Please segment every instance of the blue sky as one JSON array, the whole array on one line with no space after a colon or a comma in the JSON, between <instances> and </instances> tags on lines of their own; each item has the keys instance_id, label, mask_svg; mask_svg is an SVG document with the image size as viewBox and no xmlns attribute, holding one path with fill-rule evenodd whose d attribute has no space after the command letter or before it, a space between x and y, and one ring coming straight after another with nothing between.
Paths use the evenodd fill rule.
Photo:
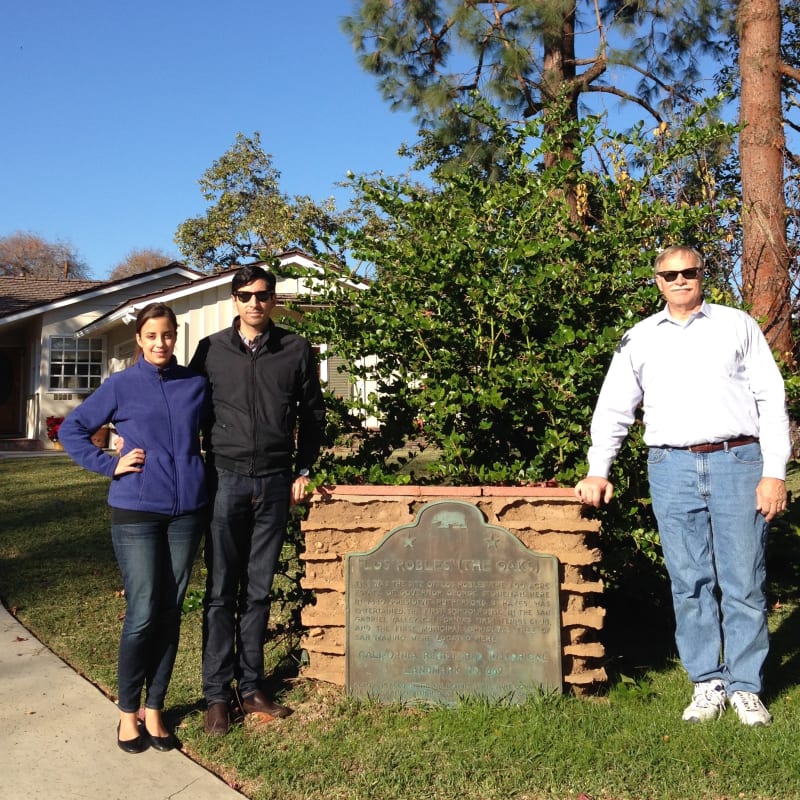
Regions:
<instances>
[{"instance_id":1,"label":"blue sky","mask_svg":"<svg viewBox=\"0 0 800 800\"><path fill-rule=\"evenodd\" d=\"M263 149L272 155L285 194L306 194L318 201L334 194L340 207L346 205L347 193L335 186L349 171L401 173L409 166L395 154L402 143L414 141L416 129L409 114L391 112L379 93L374 79L361 70L349 40L340 32L339 19L353 10L351 0L300 0L294 3L271 0L138 0L127 4L97 0L6 0L0 13L0 188L0 238L20 230L72 244L96 278L102 278L134 248L154 247L180 257L172 238L179 224L207 208L196 183L206 169L235 142L236 133L261 132Z\"/></svg>"}]
</instances>

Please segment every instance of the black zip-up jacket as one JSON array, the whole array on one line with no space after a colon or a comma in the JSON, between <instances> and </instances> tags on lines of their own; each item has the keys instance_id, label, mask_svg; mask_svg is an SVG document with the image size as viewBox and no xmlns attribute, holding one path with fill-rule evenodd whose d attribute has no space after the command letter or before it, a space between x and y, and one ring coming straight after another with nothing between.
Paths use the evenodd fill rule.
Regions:
<instances>
[{"instance_id":1,"label":"black zip-up jacket","mask_svg":"<svg viewBox=\"0 0 800 800\"><path fill-rule=\"evenodd\" d=\"M319 454L325 425L325 407L313 351L307 340L270 322L259 348L253 353L242 342L238 329L238 316L233 326L201 340L189 366L209 379L213 408L213 422L204 431L203 442L209 464L245 475L262 475L284 470L310 469Z\"/></svg>"}]
</instances>

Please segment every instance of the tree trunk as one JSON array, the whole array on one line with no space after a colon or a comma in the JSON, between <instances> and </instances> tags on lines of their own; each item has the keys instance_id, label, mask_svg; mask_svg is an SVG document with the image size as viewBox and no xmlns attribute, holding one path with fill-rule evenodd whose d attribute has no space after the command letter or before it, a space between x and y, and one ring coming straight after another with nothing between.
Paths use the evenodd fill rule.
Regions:
<instances>
[{"instance_id":1,"label":"tree trunk","mask_svg":"<svg viewBox=\"0 0 800 800\"><path fill-rule=\"evenodd\" d=\"M564 118L554 114L553 109L561 93L566 87L569 93L567 97L566 120L576 125L579 118L577 86L575 87L576 68L575 45L575 5L571 4L565 11L559 25L554 29L546 32L544 36L543 78L542 83L542 101L544 105L545 129L551 132L564 124ZM572 161L575 157L577 132L573 129L563 137L559 152L547 153L544 158L544 167L549 168L561 161ZM563 188L573 218L578 219L576 186L567 182Z\"/></svg>"},{"instance_id":2,"label":"tree trunk","mask_svg":"<svg viewBox=\"0 0 800 800\"><path fill-rule=\"evenodd\" d=\"M739 0L737 18L740 42L739 63L741 78L740 121L745 125L739 141L742 190L742 278L744 299L751 307L751 312L761 323L769 343L788 361L792 360L789 260L786 238L786 211L783 170L785 144L781 98L780 52L781 24L779 0Z\"/></svg>"}]
</instances>

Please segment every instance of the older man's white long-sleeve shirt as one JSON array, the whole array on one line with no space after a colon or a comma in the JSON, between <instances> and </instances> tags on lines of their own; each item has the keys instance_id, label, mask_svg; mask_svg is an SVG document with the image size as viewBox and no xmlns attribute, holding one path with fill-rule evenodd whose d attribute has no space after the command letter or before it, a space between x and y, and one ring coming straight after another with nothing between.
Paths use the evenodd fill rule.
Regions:
<instances>
[{"instance_id":1,"label":"older man's white long-sleeve shirt","mask_svg":"<svg viewBox=\"0 0 800 800\"><path fill-rule=\"evenodd\" d=\"M597 402L591 427L592 444L588 453L589 475L606 477L639 407L643 406L645 431L644 440L648 446L685 447L696 444L721 442L749 435L760 439L763 461L763 477L784 479L791 450L783 380L759 325L744 311L705 302L686 322L674 320L666 308L636 325L625 334L615 353Z\"/></svg>"}]
</instances>

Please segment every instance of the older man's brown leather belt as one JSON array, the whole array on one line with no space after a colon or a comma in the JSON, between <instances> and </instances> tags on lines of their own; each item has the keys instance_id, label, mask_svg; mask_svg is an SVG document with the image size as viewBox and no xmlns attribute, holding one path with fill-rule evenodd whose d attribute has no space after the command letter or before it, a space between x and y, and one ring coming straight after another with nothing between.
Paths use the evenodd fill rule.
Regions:
<instances>
[{"instance_id":1,"label":"older man's brown leather belt","mask_svg":"<svg viewBox=\"0 0 800 800\"><path fill-rule=\"evenodd\" d=\"M760 440L756 437L747 436L733 439L722 442L698 444L684 447L676 447L672 449L681 449L696 453L707 453L719 451L728 448L733 448L757 442Z\"/></svg>"}]
</instances>

